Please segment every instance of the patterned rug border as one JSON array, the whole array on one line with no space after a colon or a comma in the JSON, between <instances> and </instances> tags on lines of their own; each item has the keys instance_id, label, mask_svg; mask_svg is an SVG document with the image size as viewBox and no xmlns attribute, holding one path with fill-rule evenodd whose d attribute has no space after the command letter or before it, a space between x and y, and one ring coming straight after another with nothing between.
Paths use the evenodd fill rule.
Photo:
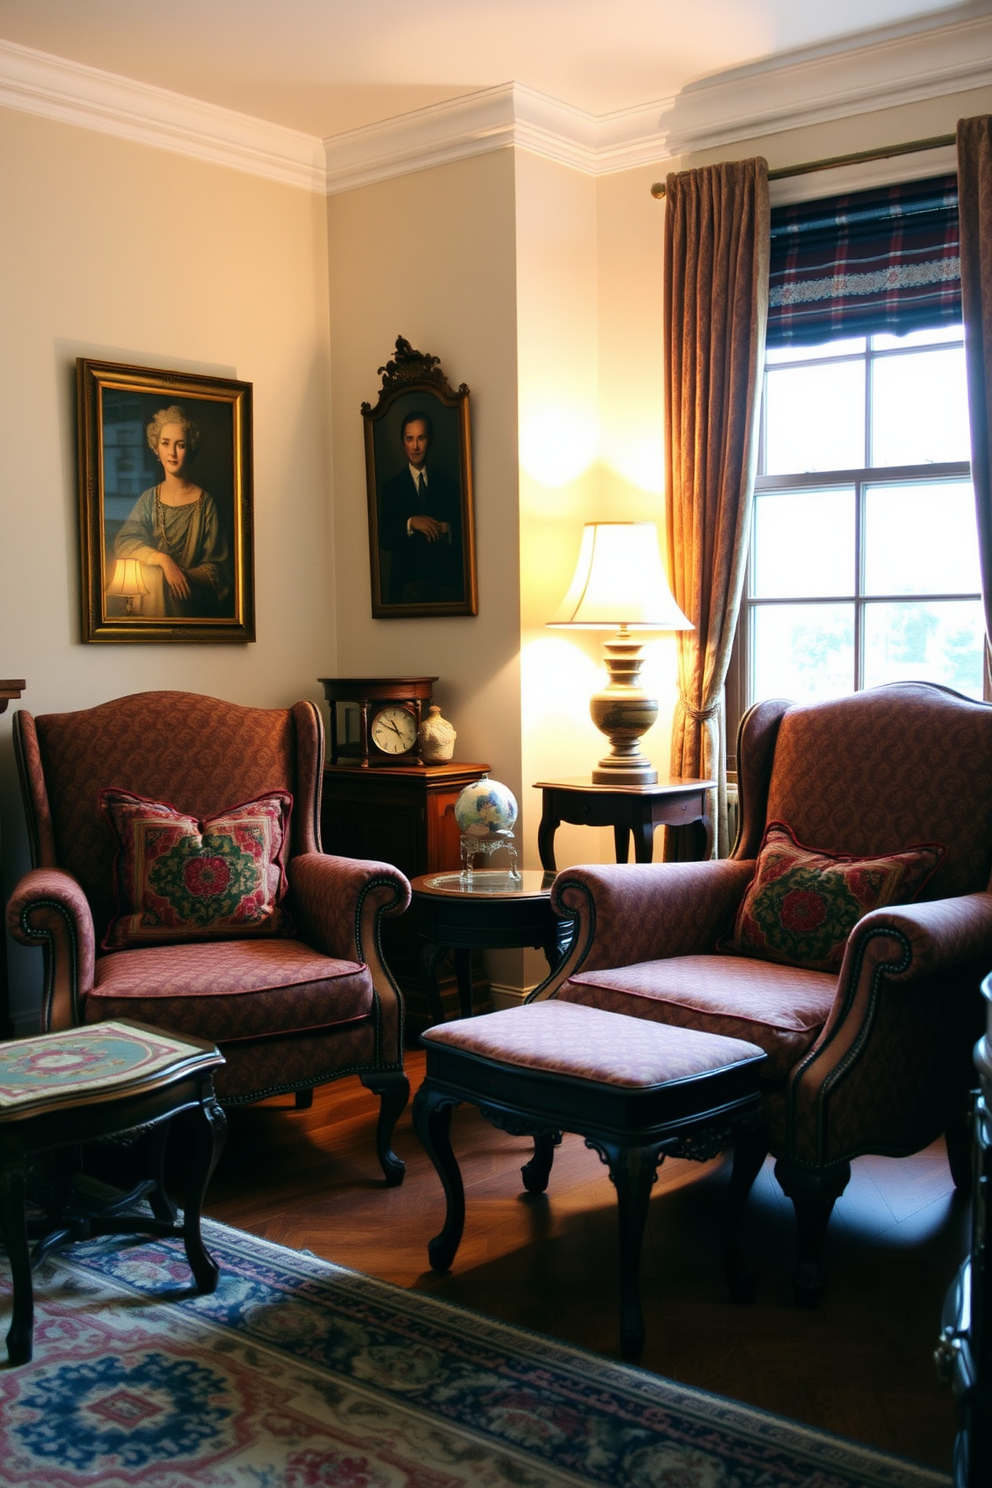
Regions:
<instances>
[{"instance_id":1,"label":"patterned rug border","mask_svg":"<svg viewBox=\"0 0 992 1488\"><path fill-rule=\"evenodd\" d=\"M179 1296L160 1305L178 1309L197 1324L231 1329L250 1344L341 1379L341 1360L322 1358L297 1338L290 1349L256 1327L225 1298L224 1256L230 1256L258 1274L260 1283L298 1303L329 1304L338 1318L345 1314L364 1327L385 1329L405 1347L438 1347L478 1368L499 1370L503 1359L521 1379L537 1371L548 1390L571 1398L572 1408L608 1412L611 1420L624 1419L640 1432L665 1430L664 1417L674 1416L703 1430L709 1443L714 1433L783 1460L783 1472L760 1479L765 1488L781 1483L810 1488L948 1488L950 1476L901 1457L665 1377L497 1319L430 1293L395 1285L218 1222L204 1220L204 1238L222 1266L222 1285L213 1297ZM180 1244L138 1238L133 1241L110 1238L77 1244L58 1257L56 1265L153 1303L147 1288L127 1278L134 1256L170 1249L181 1273L184 1263ZM387 1373L374 1378L349 1373L348 1387L388 1399L392 1407L420 1414L431 1408L412 1397L410 1379L399 1373L392 1384ZM519 1458L520 1445L465 1414L443 1416L443 1425L471 1436L495 1453ZM542 1456L532 1448L523 1460L533 1469L544 1468L575 1482L609 1484L620 1480Z\"/></svg>"}]
</instances>

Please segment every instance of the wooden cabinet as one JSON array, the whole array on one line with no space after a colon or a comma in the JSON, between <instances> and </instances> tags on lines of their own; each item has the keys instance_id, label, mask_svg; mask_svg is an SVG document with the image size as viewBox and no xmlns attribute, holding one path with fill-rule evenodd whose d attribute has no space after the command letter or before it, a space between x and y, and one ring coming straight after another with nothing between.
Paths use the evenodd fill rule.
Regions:
<instances>
[{"instance_id":1,"label":"wooden cabinet","mask_svg":"<svg viewBox=\"0 0 992 1488\"><path fill-rule=\"evenodd\" d=\"M454 762L432 766L363 767L337 764L325 766L321 820L323 847L327 853L390 862L409 877L460 868L460 835L454 817L454 804L462 789L488 772L489 765ZM409 911L402 917L384 922L383 948L390 968L403 990L411 1020L426 1025L429 1020L428 1004L420 983L420 947L413 911Z\"/></svg>"}]
</instances>

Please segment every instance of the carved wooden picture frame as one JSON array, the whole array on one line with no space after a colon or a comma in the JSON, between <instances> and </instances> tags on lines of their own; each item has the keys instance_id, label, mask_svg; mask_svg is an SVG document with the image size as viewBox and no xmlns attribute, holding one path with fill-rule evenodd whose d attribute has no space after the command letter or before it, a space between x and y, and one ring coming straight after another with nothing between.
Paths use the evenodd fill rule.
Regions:
<instances>
[{"instance_id":1,"label":"carved wooden picture frame","mask_svg":"<svg viewBox=\"0 0 992 1488\"><path fill-rule=\"evenodd\" d=\"M375 406L363 402L369 525L372 613L375 618L476 615L478 611L468 387L452 389L437 357L416 351L402 336L397 338L394 357L378 371L383 380Z\"/></svg>"}]
</instances>

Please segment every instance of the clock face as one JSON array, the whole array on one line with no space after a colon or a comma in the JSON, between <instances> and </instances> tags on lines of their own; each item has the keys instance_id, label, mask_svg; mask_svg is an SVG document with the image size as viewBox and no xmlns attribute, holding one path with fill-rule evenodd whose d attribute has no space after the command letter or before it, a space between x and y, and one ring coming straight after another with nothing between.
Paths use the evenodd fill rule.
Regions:
<instances>
[{"instance_id":1,"label":"clock face","mask_svg":"<svg viewBox=\"0 0 992 1488\"><path fill-rule=\"evenodd\" d=\"M406 708L399 706L385 706L377 713L372 722L370 731L372 740L378 750L387 755L401 755L408 752L415 746L417 739L417 724L414 715Z\"/></svg>"}]
</instances>

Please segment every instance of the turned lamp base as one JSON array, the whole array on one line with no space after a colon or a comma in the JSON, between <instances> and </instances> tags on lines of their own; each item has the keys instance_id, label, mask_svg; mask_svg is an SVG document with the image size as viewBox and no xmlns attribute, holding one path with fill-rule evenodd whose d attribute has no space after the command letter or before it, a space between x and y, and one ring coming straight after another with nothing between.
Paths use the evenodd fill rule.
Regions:
<instances>
[{"instance_id":1,"label":"turned lamp base","mask_svg":"<svg viewBox=\"0 0 992 1488\"><path fill-rule=\"evenodd\" d=\"M658 701L647 694L640 684L640 675L643 662L643 644L625 627L621 627L615 636L604 644L605 660L609 678L607 688L591 697L590 712L593 722L610 740L610 752L600 760L592 773L592 783L622 785L655 784L659 774L640 748L640 738L655 722L658 715Z\"/></svg>"}]
</instances>

